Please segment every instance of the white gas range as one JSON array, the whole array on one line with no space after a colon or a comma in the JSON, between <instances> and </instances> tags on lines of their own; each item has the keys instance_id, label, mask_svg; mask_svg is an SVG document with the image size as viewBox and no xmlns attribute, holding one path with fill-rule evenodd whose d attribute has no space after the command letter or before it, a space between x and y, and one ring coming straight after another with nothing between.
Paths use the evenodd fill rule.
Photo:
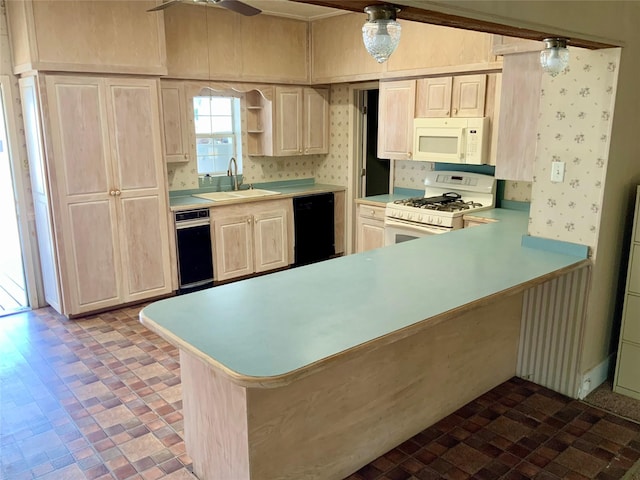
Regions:
<instances>
[{"instance_id":1,"label":"white gas range","mask_svg":"<svg viewBox=\"0 0 640 480\"><path fill-rule=\"evenodd\" d=\"M493 208L495 201L496 179L488 175L451 171L430 171L425 179L425 192L423 197L415 197L386 204L385 213L385 244L390 245L428 235L444 233L463 227L463 215Z\"/></svg>"}]
</instances>

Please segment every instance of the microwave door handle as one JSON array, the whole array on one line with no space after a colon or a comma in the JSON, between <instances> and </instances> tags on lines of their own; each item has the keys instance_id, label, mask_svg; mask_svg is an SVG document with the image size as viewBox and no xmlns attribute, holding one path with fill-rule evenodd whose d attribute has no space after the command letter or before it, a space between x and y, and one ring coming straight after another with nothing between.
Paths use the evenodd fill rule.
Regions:
<instances>
[{"instance_id":1,"label":"microwave door handle","mask_svg":"<svg viewBox=\"0 0 640 480\"><path fill-rule=\"evenodd\" d=\"M466 140L467 129L465 126L465 128L461 128L461 131L458 140L458 147L457 151L459 152L459 160L463 163L465 163Z\"/></svg>"}]
</instances>

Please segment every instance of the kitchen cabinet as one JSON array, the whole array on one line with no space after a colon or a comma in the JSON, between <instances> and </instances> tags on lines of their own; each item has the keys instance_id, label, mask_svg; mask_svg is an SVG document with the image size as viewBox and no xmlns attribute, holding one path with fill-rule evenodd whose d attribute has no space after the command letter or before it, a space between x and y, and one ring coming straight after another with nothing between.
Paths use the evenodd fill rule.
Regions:
<instances>
[{"instance_id":1,"label":"kitchen cabinet","mask_svg":"<svg viewBox=\"0 0 640 480\"><path fill-rule=\"evenodd\" d=\"M495 222L495 219L491 219L473 216L469 215L469 216L465 215L463 218L463 228L467 228L486 224Z\"/></svg>"},{"instance_id":2,"label":"kitchen cabinet","mask_svg":"<svg viewBox=\"0 0 640 480\"><path fill-rule=\"evenodd\" d=\"M370 250L383 247L385 243L384 220L385 208L366 204L358 204L356 242L356 253L359 253Z\"/></svg>"},{"instance_id":3,"label":"kitchen cabinet","mask_svg":"<svg viewBox=\"0 0 640 480\"><path fill-rule=\"evenodd\" d=\"M184 86L183 82L161 81L161 97L163 128L163 136L164 158L167 163L188 163L190 159L190 135L188 117L189 119L189 106L186 99Z\"/></svg>"},{"instance_id":4,"label":"kitchen cabinet","mask_svg":"<svg viewBox=\"0 0 640 480\"><path fill-rule=\"evenodd\" d=\"M213 235L214 263L214 280L220 281L286 267L293 261L293 215L291 199L282 200L273 200L211 208L211 214Z\"/></svg>"},{"instance_id":5,"label":"kitchen cabinet","mask_svg":"<svg viewBox=\"0 0 640 480\"><path fill-rule=\"evenodd\" d=\"M36 70L49 71L166 75L165 27L162 14L151 14L145 11L156 4L155 0L142 0L134 2L76 1L62 2L55 0L22 0L6 2L7 20L10 33L14 73L28 73Z\"/></svg>"},{"instance_id":6,"label":"kitchen cabinet","mask_svg":"<svg viewBox=\"0 0 640 480\"><path fill-rule=\"evenodd\" d=\"M164 21L168 75L172 78L201 80L242 81L291 84L309 84L309 50L308 21L269 15L243 16L226 9L205 9L190 2L184 2L154 15Z\"/></svg>"},{"instance_id":7,"label":"kitchen cabinet","mask_svg":"<svg viewBox=\"0 0 640 480\"><path fill-rule=\"evenodd\" d=\"M640 185L637 189L634 222L632 235L630 259L628 269L622 322L620 334L613 391L635 398L640 399L640 371L638 367L640 363L640 218Z\"/></svg>"},{"instance_id":8,"label":"kitchen cabinet","mask_svg":"<svg viewBox=\"0 0 640 480\"><path fill-rule=\"evenodd\" d=\"M495 176L500 179L518 181L533 181L533 169L536 151L538 114L539 110L542 76L543 72L539 63L539 52L530 52L504 55L500 97L500 106L496 152L496 167Z\"/></svg>"},{"instance_id":9,"label":"kitchen cabinet","mask_svg":"<svg viewBox=\"0 0 640 480\"><path fill-rule=\"evenodd\" d=\"M51 215L55 229L50 236L54 246L49 253L55 258L44 258L43 263L52 267L61 292L60 311L67 315L75 315L169 293L171 289L168 218L163 164L157 160L161 158L160 124L157 81L145 79L42 75L37 78L42 109L42 126L26 121L25 126L29 131L39 127L45 143L45 157L30 156L30 162L42 161L50 189L50 199L43 215ZM34 79L22 79L23 95L33 94Z\"/></svg>"},{"instance_id":10,"label":"kitchen cabinet","mask_svg":"<svg viewBox=\"0 0 640 480\"><path fill-rule=\"evenodd\" d=\"M247 104L248 154L258 156L290 156L328 153L329 143L329 89L320 87L276 86L252 91L247 94Z\"/></svg>"},{"instance_id":11,"label":"kitchen cabinet","mask_svg":"<svg viewBox=\"0 0 640 480\"><path fill-rule=\"evenodd\" d=\"M415 117L484 117L487 79L486 73L478 75L466 75L428 78L418 79L416 89Z\"/></svg>"},{"instance_id":12,"label":"kitchen cabinet","mask_svg":"<svg viewBox=\"0 0 640 480\"><path fill-rule=\"evenodd\" d=\"M377 158L406 160L412 158L413 128L413 123L415 107L416 87L416 80L403 80L399 81L380 82L379 91L378 149Z\"/></svg>"}]
</instances>

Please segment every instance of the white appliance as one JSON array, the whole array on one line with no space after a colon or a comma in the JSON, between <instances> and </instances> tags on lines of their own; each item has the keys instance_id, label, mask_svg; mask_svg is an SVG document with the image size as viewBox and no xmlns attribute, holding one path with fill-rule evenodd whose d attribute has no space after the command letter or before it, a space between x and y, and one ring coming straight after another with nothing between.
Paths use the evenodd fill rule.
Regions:
<instances>
[{"instance_id":1,"label":"white appliance","mask_svg":"<svg viewBox=\"0 0 640 480\"><path fill-rule=\"evenodd\" d=\"M484 164L488 162L488 130L489 121L487 116L479 118L414 118L414 132L413 160L466 164Z\"/></svg>"},{"instance_id":2,"label":"white appliance","mask_svg":"<svg viewBox=\"0 0 640 480\"><path fill-rule=\"evenodd\" d=\"M425 180L425 192L423 197L416 197L385 204L385 245L390 245L430 235L444 233L458 229L463 228L463 215L492 208L495 204L496 179L488 175L451 171L430 171Z\"/></svg>"}]
</instances>

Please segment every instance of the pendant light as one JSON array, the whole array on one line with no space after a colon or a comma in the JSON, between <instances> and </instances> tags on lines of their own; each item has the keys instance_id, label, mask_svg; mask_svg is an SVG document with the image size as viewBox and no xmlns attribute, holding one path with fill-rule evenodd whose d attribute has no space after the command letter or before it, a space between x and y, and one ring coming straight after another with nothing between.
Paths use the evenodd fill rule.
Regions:
<instances>
[{"instance_id":1,"label":"pendant light","mask_svg":"<svg viewBox=\"0 0 640 480\"><path fill-rule=\"evenodd\" d=\"M365 47L371 56L379 63L385 62L397 47L400 39L401 29L401 25L396 19L396 14L399 9L390 5L374 5L368 6L363 10L369 15L367 21L362 28L363 39Z\"/></svg>"},{"instance_id":2,"label":"pendant light","mask_svg":"<svg viewBox=\"0 0 640 480\"><path fill-rule=\"evenodd\" d=\"M565 38L547 38L543 40L546 48L540 52L540 62L543 70L553 76L555 76L562 72L568 67L569 61L569 51L567 47L568 40Z\"/></svg>"}]
</instances>

